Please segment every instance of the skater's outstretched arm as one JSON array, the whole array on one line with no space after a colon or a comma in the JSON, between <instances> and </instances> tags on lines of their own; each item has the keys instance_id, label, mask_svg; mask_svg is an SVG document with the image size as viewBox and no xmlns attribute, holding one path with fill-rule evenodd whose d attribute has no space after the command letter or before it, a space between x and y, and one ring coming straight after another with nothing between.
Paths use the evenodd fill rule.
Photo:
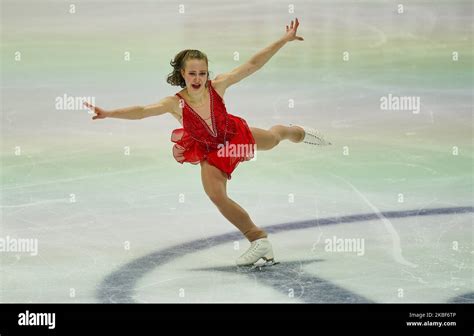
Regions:
<instances>
[{"instance_id":1,"label":"skater's outstretched arm","mask_svg":"<svg viewBox=\"0 0 474 336\"><path fill-rule=\"evenodd\" d=\"M113 118L117 118L134 120L146 118L147 117L161 115L167 113L173 113L175 104L174 97L169 96L164 98L157 103L145 106L135 106L117 109L108 111L99 107L93 105L87 102L84 103L84 105L92 110L95 114L92 119L94 120L98 119Z\"/></svg>"},{"instance_id":2,"label":"skater's outstretched arm","mask_svg":"<svg viewBox=\"0 0 474 336\"><path fill-rule=\"evenodd\" d=\"M245 63L231 71L231 72L218 75L213 82L215 86L219 86L224 90L228 87L238 82L252 74L258 70L282 47L288 42L295 40L303 41L304 38L296 35L299 22L297 18L294 23L292 20L290 26L286 25L286 33L278 40L256 54L249 60Z\"/></svg>"}]
</instances>

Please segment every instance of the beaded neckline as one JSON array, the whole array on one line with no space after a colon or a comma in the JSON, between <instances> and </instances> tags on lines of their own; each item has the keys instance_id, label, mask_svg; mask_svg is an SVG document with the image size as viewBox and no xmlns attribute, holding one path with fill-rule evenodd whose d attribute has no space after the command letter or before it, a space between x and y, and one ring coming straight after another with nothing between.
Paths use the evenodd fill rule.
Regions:
<instances>
[{"instance_id":1,"label":"beaded neckline","mask_svg":"<svg viewBox=\"0 0 474 336\"><path fill-rule=\"evenodd\" d=\"M210 113L212 121L212 130L210 127L207 123L186 101L178 92L177 94L184 102L189 108L199 119L204 125L208 131L213 137L217 137L217 133L216 129L214 112L213 103L213 98L212 87L210 83L209 82L209 87L210 107Z\"/></svg>"}]
</instances>

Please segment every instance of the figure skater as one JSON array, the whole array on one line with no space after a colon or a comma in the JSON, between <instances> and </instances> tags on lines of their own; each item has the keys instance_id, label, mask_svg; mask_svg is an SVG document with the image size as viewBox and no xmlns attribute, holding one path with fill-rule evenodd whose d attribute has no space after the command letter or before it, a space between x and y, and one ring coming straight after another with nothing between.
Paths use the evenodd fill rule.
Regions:
<instances>
[{"instance_id":1,"label":"figure skater","mask_svg":"<svg viewBox=\"0 0 474 336\"><path fill-rule=\"evenodd\" d=\"M248 126L244 119L227 113L223 98L227 89L260 69L281 48L289 41L303 41L303 37L296 36L299 23L297 17L286 29L286 33L278 40L256 54L248 61L228 73L219 74L212 82L209 78L207 55L198 50L184 50L178 53L170 63L174 70L166 77L169 84L183 88L178 94L164 98L155 104L144 106L136 106L108 111L87 103L83 103L94 112L93 120L108 118L139 119L171 113L183 127L173 131L171 137L173 144L173 156L180 163L200 164L202 184L207 195L226 219L238 228L250 243L250 247L235 261L238 266L253 265L262 258L267 266L274 263L274 256L271 244L265 231L254 224L248 213L227 195L226 187L232 173L240 162L252 159L254 146L259 150L270 150L286 139L295 143L303 142L315 145L329 145L317 130L297 125L276 125L267 130Z\"/></svg>"}]
</instances>

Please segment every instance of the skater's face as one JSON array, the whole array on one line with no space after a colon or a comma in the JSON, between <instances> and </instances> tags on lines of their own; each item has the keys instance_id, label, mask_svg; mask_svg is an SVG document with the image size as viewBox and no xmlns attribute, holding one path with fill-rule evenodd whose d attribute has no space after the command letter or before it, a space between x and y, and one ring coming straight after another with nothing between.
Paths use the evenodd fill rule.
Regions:
<instances>
[{"instance_id":1,"label":"skater's face","mask_svg":"<svg viewBox=\"0 0 474 336\"><path fill-rule=\"evenodd\" d=\"M180 71L185 81L188 90L193 93L197 93L201 92L205 89L205 85L208 79L208 66L205 60L195 59L190 59L185 62L185 68Z\"/></svg>"}]
</instances>

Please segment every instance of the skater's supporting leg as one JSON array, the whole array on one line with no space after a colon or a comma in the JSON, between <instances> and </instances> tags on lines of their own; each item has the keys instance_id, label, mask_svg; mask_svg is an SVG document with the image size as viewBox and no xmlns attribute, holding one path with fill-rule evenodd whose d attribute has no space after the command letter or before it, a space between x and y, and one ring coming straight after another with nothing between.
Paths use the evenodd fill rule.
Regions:
<instances>
[{"instance_id":1,"label":"skater's supporting leg","mask_svg":"<svg viewBox=\"0 0 474 336\"><path fill-rule=\"evenodd\" d=\"M223 172L211 165L206 161L201 161L201 171L202 183L205 191L208 196L227 220L228 220L240 230L250 242L258 239L267 237L266 233L255 225L246 211L234 201L227 196L226 188L227 178Z\"/></svg>"},{"instance_id":2,"label":"skater's supporting leg","mask_svg":"<svg viewBox=\"0 0 474 336\"><path fill-rule=\"evenodd\" d=\"M268 130L252 127L250 129L254 137L257 146L257 150L268 150L273 148L279 144L283 140L289 140L293 142L297 143L302 141L304 137L304 130L299 127L295 126L288 127L281 125L275 125Z\"/></svg>"}]
</instances>

